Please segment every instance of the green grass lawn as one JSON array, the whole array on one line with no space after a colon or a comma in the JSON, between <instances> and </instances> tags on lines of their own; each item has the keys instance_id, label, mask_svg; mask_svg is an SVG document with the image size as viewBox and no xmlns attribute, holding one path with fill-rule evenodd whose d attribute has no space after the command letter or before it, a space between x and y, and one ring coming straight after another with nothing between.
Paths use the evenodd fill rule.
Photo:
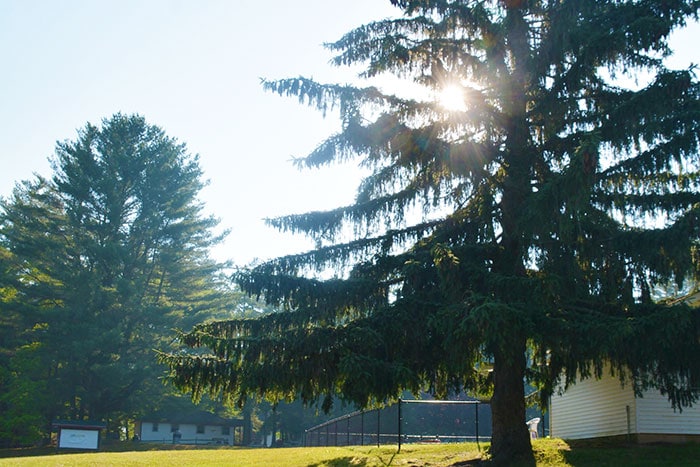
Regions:
<instances>
[{"instance_id":1,"label":"green grass lawn","mask_svg":"<svg viewBox=\"0 0 700 467\"><path fill-rule=\"evenodd\" d=\"M375 446L254 449L225 447L221 448L191 448L125 443L115 449L139 449L116 452L94 452L73 454L44 451L39 455L34 451L8 450L0 452L0 466L206 466L267 467L271 466L336 467L352 466L365 467L396 466L416 467L425 466L445 467L450 466L467 466L472 461L487 457L483 451L488 445L481 444L481 452L475 443L466 443L418 445L404 445L400 453L396 453L396 446ZM570 445L558 439L543 439L533 442L538 466L700 466L700 443L676 446L664 445L645 446L614 444L599 445L587 444Z\"/></svg>"}]
</instances>

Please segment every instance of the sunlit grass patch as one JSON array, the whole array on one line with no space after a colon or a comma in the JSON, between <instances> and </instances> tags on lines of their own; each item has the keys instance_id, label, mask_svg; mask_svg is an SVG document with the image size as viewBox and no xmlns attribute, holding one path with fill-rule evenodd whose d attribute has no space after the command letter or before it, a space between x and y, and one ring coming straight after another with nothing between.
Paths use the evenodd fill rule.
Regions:
<instances>
[{"instance_id":1,"label":"sunlit grass patch","mask_svg":"<svg viewBox=\"0 0 700 467\"><path fill-rule=\"evenodd\" d=\"M382 467L386 466L415 467L448 467L477 465L480 460L488 460L488 444L483 443L479 446L473 443L411 444L403 445L399 453L395 445L373 446L290 448L241 448L233 447L187 448L182 446L148 445L143 443L134 445L122 444L119 449L140 449L132 451L79 453L72 454L41 451L42 455L0 458L0 466L62 466L177 466L294 467ZM697 466L700 458L700 444L642 446L626 443L591 444L581 443L568 443L559 439L537 439L532 443L538 467L624 466L638 467ZM0 456L9 456L14 454L7 451L0 451Z\"/></svg>"}]
</instances>

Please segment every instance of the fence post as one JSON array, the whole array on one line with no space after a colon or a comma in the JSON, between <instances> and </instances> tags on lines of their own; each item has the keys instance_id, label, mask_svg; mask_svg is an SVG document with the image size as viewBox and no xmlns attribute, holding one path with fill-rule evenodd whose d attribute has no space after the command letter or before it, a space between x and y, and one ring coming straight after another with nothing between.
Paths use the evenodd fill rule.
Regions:
<instances>
[{"instance_id":1,"label":"fence post","mask_svg":"<svg viewBox=\"0 0 700 467\"><path fill-rule=\"evenodd\" d=\"M397 439L398 447L397 452L401 452L401 436L402 418L402 414L401 410L402 404L402 400L400 397L398 400L398 424L397 435L398 441Z\"/></svg>"},{"instance_id":2,"label":"fence post","mask_svg":"<svg viewBox=\"0 0 700 467\"><path fill-rule=\"evenodd\" d=\"M377 447L380 447L381 424L381 411L378 407L377 410Z\"/></svg>"},{"instance_id":3,"label":"fence post","mask_svg":"<svg viewBox=\"0 0 700 467\"><path fill-rule=\"evenodd\" d=\"M480 452L479 435L479 407L481 402L477 401L475 405L476 410L475 411L475 420L476 438L477 448Z\"/></svg>"},{"instance_id":4,"label":"fence post","mask_svg":"<svg viewBox=\"0 0 700 467\"><path fill-rule=\"evenodd\" d=\"M361 438L361 445L364 446L364 410L362 410L361 413L361 428L360 432Z\"/></svg>"}]
</instances>

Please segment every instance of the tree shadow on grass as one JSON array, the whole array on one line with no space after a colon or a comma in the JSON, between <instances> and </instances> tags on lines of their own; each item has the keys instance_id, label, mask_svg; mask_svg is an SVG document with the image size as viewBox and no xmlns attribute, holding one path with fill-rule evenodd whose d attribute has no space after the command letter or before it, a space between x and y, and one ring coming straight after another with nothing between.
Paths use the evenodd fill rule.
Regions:
<instances>
[{"instance_id":1,"label":"tree shadow on grass","mask_svg":"<svg viewBox=\"0 0 700 467\"><path fill-rule=\"evenodd\" d=\"M449 467L483 467L491 465L487 461L480 459L473 459L471 460L467 460L459 461L450 465Z\"/></svg>"},{"instance_id":2,"label":"tree shadow on grass","mask_svg":"<svg viewBox=\"0 0 700 467\"><path fill-rule=\"evenodd\" d=\"M617 439L604 439L602 440L592 440L570 441L569 445L570 449L562 452L564 459L568 465L575 467L593 465L604 467L623 465L631 467L664 467L668 466L681 467L685 466L694 467L700 465L700 443L684 443L680 444L668 443L661 443L639 444L633 440Z\"/></svg>"},{"instance_id":3,"label":"tree shadow on grass","mask_svg":"<svg viewBox=\"0 0 700 467\"><path fill-rule=\"evenodd\" d=\"M357 467L355 466L363 467L367 467L367 460L363 459L358 459L357 457L347 456L311 464L309 464L308 467Z\"/></svg>"},{"instance_id":4,"label":"tree shadow on grass","mask_svg":"<svg viewBox=\"0 0 700 467\"><path fill-rule=\"evenodd\" d=\"M489 459L475 458L474 459L462 460L456 462L449 465L449 467L536 467L536 462L532 460L528 460L519 462L510 462L507 464L502 464L495 463Z\"/></svg>"},{"instance_id":5,"label":"tree shadow on grass","mask_svg":"<svg viewBox=\"0 0 700 467\"><path fill-rule=\"evenodd\" d=\"M369 465L370 459L350 456L346 456L307 465L307 467L365 467ZM398 453L394 453L385 458L385 456L379 455L374 456L374 460L378 461L382 465L389 466L393 465L394 459ZM371 465L377 465L377 462L372 462Z\"/></svg>"}]
</instances>

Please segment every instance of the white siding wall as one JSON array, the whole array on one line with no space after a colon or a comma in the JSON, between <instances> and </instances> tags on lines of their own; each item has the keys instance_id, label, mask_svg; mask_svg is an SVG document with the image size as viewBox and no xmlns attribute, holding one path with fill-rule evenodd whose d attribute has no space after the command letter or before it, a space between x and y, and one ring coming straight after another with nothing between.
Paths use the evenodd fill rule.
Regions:
<instances>
[{"instance_id":1,"label":"white siding wall","mask_svg":"<svg viewBox=\"0 0 700 467\"><path fill-rule=\"evenodd\" d=\"M197 433L197 425L193 424L179 424L179 431L181 435L181 441L184 443L193 443L198 442L203 444L212 440L226 439L229 445L233 445L233 441L234 427L229 427L229 435L222 435L222 426L216 426L204 425L204 433ZM158 431L153 431L153 422L143 422L141 425L141 441L154 441L171 443L173 439L172 426L170 423L158 423Z\"/></svg>"},{"instance_id":2,"label":"white siding wall","mask_svg":"<svg viewBox=\"0 0 700 467\"><path fill-rule=\"evenodd\" d=\"M661 395L658 391L652 392L650 391L645 393L643 398L637 399L637 432L644 434L671 434L700 435L700 406L698 405L688 408L684 408L682 412L674 411L666 396Z\"/></svg>"},{"instance_id":3,"label":"white siding wall","mask_svg":"<svg viewBox=\"0 0 700 467\"><path fill-rule=\"evenodd\" d=\"M635 399L632 390L629 386L621 387L619 379L606 374L601 380L591 378L579 381L568 389L562 396L554 395L551 400L550 419L550 428L551 436L567 439L578 439L622 435L628 434L628 406L629 408L629 427L634 434L636 425Z\"/></svg>"},{"instance_id":4,"label":"white siding wall","mask_svg":"<svg viewBox=\"0 0 700 467\"><path fill-rule=\"evenodd\" d=\"M141 426L141 440L146 441L172 441L171 425L168 423L158 423L157 431L153 431L153 427L154 423L150 422L143 422Z\"/></svg>"}]
</instances>

